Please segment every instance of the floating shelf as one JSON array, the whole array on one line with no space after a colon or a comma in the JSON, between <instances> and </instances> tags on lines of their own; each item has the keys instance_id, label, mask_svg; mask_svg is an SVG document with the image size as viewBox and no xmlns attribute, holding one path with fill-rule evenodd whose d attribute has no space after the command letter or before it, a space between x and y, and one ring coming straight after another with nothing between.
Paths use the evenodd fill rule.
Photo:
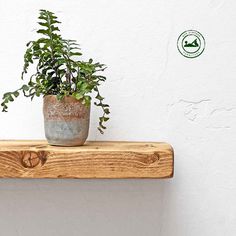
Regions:
<instances>
[{"instance_id":1,"label":"floating shelf","mask_svg":"<svg viewBox=\"0 0 236 236\"><path fill-rule=\"evenodd\" d=\"M133 142L86 142L84 146L76 147L62 147L50 146L44 141L0 141L0 178L169 178L173 177L174 156L172 147L167 143Z\"/></svg>"}]
</instances>

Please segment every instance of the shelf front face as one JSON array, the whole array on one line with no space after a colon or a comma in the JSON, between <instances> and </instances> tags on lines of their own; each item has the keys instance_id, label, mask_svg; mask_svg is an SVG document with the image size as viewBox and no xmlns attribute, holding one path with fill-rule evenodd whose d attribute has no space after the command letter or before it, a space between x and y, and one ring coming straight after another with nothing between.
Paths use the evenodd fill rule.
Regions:
<instances>
[{"instance_id":1,"label":"shelf front face","mask_svg":"<svg viewBox=\"0 0 236 236\"><path fill-rule=\"evenodd\" d=\"M174 155L172 147L168 143L132 142L86 142L84 146L74 147L64 147L50 146L44 141L0 141L0 178L169 178L173 177L174 163Z\"/></svg>"}]
</instances>

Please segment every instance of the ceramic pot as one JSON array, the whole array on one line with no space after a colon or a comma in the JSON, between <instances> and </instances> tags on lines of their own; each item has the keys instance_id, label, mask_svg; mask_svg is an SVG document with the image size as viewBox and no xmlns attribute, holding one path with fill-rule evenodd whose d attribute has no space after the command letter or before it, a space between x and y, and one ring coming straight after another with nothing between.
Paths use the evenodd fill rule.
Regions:
<instances>
[{"instance_id":1,"label":"ceramic pot","mask_svg":"<svg viewBox=\"0 0 236 236\"><path fill-rule=\"evenodd\" d=\"M48 95L44 97L43 107L44 121L45 135L47 140L50 145L67 146L78 146L83 145L87 138L89 129L90 111L90 107L87 107L80 101L71 96L65 96L60 102L55 95Z\"/></svg>"}]
</instances>

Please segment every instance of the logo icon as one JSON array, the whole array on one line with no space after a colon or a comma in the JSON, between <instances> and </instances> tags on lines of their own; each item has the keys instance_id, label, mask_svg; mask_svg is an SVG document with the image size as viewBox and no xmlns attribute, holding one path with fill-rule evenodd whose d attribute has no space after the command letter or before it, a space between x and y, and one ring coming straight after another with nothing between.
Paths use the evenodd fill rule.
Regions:
<instances>
[{"instance_id":1,"label":"logo icon","mask_svg":"<svg viewBox=\"0 0 236 236\"><path fill-rule=\"evenodd\" d=\"M180 53L184 56L188 58L195 58L201 55L205 48L205 40L201 33L195 30L186 30L188 31L184 31L179 37L177 41L177 47Z\"/></svg>"}]
</instances>

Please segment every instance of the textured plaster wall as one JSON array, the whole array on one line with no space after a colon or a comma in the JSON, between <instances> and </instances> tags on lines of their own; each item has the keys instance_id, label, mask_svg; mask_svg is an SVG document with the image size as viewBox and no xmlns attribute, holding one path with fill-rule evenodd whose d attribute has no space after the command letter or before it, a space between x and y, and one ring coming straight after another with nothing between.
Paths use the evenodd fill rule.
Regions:
<instances>
[{"instance_id":1,"label":"textured plaster wall","mask_svg":"<svg viewBox=\"0 0 236 236\"><path fill-rule=\"evenodd\" d=\"M102 88L103 94L111 106L112 113L107 132L102 137L96 130L97 119L100 111L93 107L89 140L124 140L167 141L172 144L175 150L175 175L173 180L0 180L0 236L32 236L36 235L53 236L75 235L98 236L211 236L236 236L236 154L235 150L236 136L236 27L236 2L232 0L184 0L180 1L168 0L102 0L78 1L74 0L32 1L0 0L0 96L6 91L19 87L25 43L35 37L36 20L39 8L53 10L63 23L61 26L64 37L78 39L86 58L92 57L107 64L107 82ZM0 139L44 139L42 109L42 99L36 99L33 103L24 98L19 98L10 108L8 114L0 114ZM177 38L184 30L195 29L201 32L206 40L206 49L200 57L193 59L188 59L181 56L176 47Z\"/></svg>"}]
</instances>

